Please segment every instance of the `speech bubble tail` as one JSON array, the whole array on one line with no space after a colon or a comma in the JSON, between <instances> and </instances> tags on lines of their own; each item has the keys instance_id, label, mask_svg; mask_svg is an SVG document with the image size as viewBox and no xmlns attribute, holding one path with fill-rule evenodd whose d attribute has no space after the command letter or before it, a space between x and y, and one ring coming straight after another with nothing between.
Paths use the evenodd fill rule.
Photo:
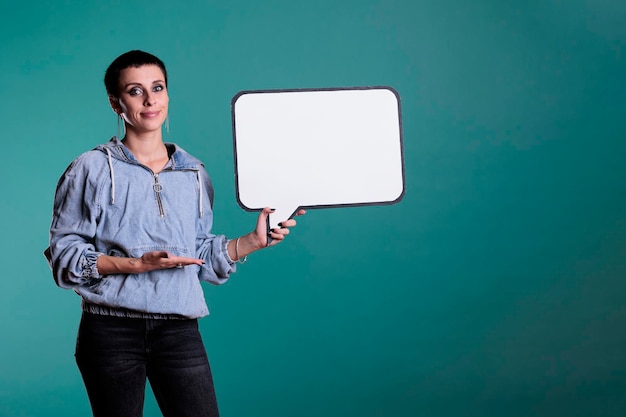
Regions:
<instances>
[{"instance_id":1,"label":"speech bubble tail","mask_svg":"<svg viewBox=\"0 0 626 417\"><path fill-rule=\"evenodd\" d=\"M268 230L275 228L280 228L279 223L290 219L292 215L296 212L297 208L293 209L287 209L279 207L273 210L268 216Z\"/></svg>"}]
</instances>

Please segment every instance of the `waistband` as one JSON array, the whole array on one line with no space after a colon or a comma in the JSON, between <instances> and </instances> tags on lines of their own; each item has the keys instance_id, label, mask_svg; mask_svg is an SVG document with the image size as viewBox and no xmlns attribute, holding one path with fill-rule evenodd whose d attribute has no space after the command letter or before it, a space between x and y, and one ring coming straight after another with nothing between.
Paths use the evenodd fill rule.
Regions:
<instances>
[{"instance_id":1,"label":"waistband","mask_svg":"<svg viewBox=\"0 0 626 417\"><path fill-rule=\"evenodd\" d=\"M110 316L129 318L152 319L170 319L184 320L189 318L176 314L167 314L143 312L122 308L94 304L87 302L83 299L81 305L82 310L87 313Z\"/></svg>"}]
</instances>

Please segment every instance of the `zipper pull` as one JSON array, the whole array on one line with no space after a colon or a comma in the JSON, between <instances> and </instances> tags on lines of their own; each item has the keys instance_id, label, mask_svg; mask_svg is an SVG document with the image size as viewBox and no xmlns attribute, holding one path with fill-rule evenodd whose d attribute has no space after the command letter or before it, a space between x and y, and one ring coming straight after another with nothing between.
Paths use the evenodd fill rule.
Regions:
<instances>
[{"instance_id":1,"label":"zipper pull","mask_svg":"<svg viewBox=\"0 0 626 417\"><path fill-rule=\"evenodd\" d=\"M154 174L155 183L153 185L153 189L155 193L158 205L160 217L164 217L165 215L162 202L161 199L160 193L162 190L162 186L158 181L158 174Z\"/></svg>"},{"instance_id":2,"label":"zipper pull","mask_svg":"<svg viewBox=\"0 0 626 417\"><path fill-rule=\"evenodd\" d=\"M162 186L158 181L158 174L154 174L154 176L155 182L153 186L153 190L158 194L159 193L162 191Z\"/></svg>"}]
</instances>

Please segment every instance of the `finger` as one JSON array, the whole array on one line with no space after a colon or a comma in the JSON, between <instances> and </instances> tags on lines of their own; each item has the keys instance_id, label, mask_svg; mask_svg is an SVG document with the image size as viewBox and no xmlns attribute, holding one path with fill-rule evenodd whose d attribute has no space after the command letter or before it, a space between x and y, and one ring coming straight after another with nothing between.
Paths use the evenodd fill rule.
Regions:
<instances>
[{"instance_id":1,"label":"finger","mask_svg":"<svg viewBox=\"0 0 626 417\"><path fill-rule=\"evenodd\" d=\"M285 236L286 235L290 233L289 229L285 228L281 228L279 229L275 228L270 230L270 233L268 233L268 237L269 236L273 239L283 240Z\"/></svg>"},{"instance_id":2,"label":"finger","mask_svg":"<svg viewBox=\"0 0 626 417\"><path fill-rule=\"evenodd\" d=\"M270 227L269 215L276 210L269 207L265 207L261 212L258 217L257 222L256 232L259 242L262 246L269 246L271 242L272 238Z\"/></svg>"},{"instance_id":3,"label":"finger","mask_svg":"<svg viewBox=\"0 0 626 417\"><path fill-rule=\"evenodd\" d=\"M291 219L278 223L278 226L282 228L292 227L296 226L297 222L293 219Z\"/></svg>"},{"instance_id":4,"label":"finger","mask_svg":"<svg viewBox=\"0 0 626 417\"><path fill-rule=\"evenodd\" d=\"M201 265L205 263L204 260L200 259L192 258L182 258L180 259L179 259L178 263L181 263L186 266L187 265Z\"/></svg>"},{"instance_id":5,"label":"finger","mask_svg":"<svg viewBox=\"0 0 626 417\"><path fill-rule=\"evenodd\" d=\"M260 214L262 216L265 218L269 216L269 215L275 211L276 210L269 207L264 207Z\"/></svg>"},{"instance_id":6,"label":"finger","mask_svg":"<svg viewBox=\"0 0 626 417\"><path fill-rule=\"evenodd\" d=\"M267 234L268 238L267 246L271 246L277 243L283 239L281 234L279 232L280 229L273 228L275 229L270 229Z\"/></svg>"},{"instance_id":7,"label":"finger","mask_svg":"<svg viewBox=\"0 0 626 417\"><path fill-rule=\"evenodd\" d=\"M290 231L287 227L276 230L276 233L283 236L287 235L291 232Z\"/></svg>"},{"instance_id":8,"label":"finger","mask_svg":"<svg viewBox=\"0 0 626 417\"><path fill-rule=\"evenodd\" d=\"M174 268L181 269L187 266L194 265L202 266L204 263L203 261L195 261L193 262L179 262L171 264L168 264L169 269L170 268Z\"/></svg>"},{"instance_id":9,"label":"finger","mask_svg":"<svg viewBox=\"0 0 626 417\"><path fill-rule=\"evenodd\" d=\"M177 257L176 256L168 258L167 263L168 261L168 266L173 267L178 267L178 265L186 266L191 265L200 265L204 264L204 260L200 259L184 257Z\"/></svg>"}]
</instances>

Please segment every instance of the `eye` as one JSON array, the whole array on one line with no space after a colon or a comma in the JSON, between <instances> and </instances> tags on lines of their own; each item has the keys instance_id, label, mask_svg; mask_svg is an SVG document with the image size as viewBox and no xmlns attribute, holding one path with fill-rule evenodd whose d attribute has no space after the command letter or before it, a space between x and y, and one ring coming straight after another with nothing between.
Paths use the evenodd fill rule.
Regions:
<instances>
[{"instance_id":1,"label":"eye","mask_svg":"<svg viewBox=\"0 0 626 417\"><path fill-rule=\"evenodd\" d=\"M140 88L136 87L129 89L127 93L132 96L137 96L142 94L143 92Z\"/></svg>"},{"instance_id":2,"label":"eye","mask_svg":"<svg viewBox=\"0 0 626 417\"><path fill-rule=\"evenodd\" d=\"M165 89L163 85L158 84L154 86L153 89L154 92L159 92L164 90Z\"/></svg>"}]
</instances>

